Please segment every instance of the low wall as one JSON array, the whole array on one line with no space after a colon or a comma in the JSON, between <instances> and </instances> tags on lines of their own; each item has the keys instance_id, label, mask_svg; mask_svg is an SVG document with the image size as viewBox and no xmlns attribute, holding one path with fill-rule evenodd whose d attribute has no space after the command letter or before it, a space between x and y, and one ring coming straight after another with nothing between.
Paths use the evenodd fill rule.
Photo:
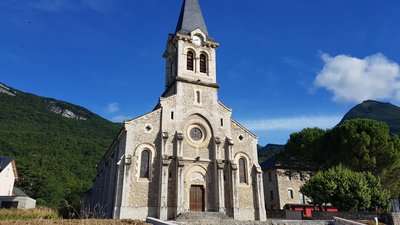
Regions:
<instances>
[{"instance_id":1,"label":"low wall","mask_svg":"<svg viewBox=\"0 0 400 225\"><path fill-rule=\"evenodd\" d=\"M154 225L177 225L174 223L170 223L172 222L165 221L150 217L147 217L146 220L146 222L151 224Z\"/></svg>"},{"instance_id":2,"label":"low wall","mask_svg":"<svg viewBox=\"0 0 400 225\"><path fill-rule=\"evenodd\" d=\"M374 220L375 217L379 217L377 213L361 212L333 212L317 211L313 211L312 214L312 218L315 220L331 220L335 217L344 218L344 219L353 220Z\"/></svg>"},{"instance_id":3,"label":"low wall","mask_svg":"<svg viewBox=\"0 0 400 225\"><path fill-rule=\"evenodd\" d=\"M35 208L36 204L36 200L33 199L28 197L22 196L0 196L0 204L1 206L2 202L18 202L17 209L31 209Z\"/></svg>"},{"instance_id":4,"label":"low wall","mask_svg":"<svg viewBox=\"0 0 400 225\"><path fill-rule=\"evenodd\" d=\"M338 217L333 217L334 223L336 225L366 225L361 223L360 223L350 220Z\"/></svg>"},{"instance_id":5,"label":"low wall","mask_svg":"<svg viewBox=\"0 0 400 225\"><path fill-rule=\"evenodd\" d=\"M393 213L381 215L382 216L378 219L381 221L387 224L388 225L400 225L400 212L393 212Z\"/></svg>"},{"instance_id":6,"label":"low wall","mask_svg":"<svg viewBox=\"0 0 400 225\"><path fill-rule=\"evenodd\" d=\"M391 213L392 218L393 222L393 225L400 225L400 212L395 212L397 213Z\"/></svg>"},{"instance_id":7,"label":"low wall","mask_svg":"<svg viewBox=\"0 0 400 225\"><path fill-rule=\"evenodd\" d=\"M279 219L294 220L302 220L302 213L301 211L287 210L267 210L267 218Z\"/></svg>"}]
</instances>

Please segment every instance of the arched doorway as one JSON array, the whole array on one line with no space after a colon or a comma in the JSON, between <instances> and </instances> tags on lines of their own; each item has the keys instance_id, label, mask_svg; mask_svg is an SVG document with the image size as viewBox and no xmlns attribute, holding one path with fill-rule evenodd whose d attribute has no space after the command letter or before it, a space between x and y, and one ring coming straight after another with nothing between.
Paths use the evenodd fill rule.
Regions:
<instances>
[{"instance_id":1,"label":"arched doorway","mask_svg":"<svg viewBox=\"0 0 400 225\"><path fill-rule=\"evenodd\" d=\"M190 211L201 211L199 212L205 211L205 190L203 186L201 185L192 185L190 188Z\"/></svg>"}]
</instances>

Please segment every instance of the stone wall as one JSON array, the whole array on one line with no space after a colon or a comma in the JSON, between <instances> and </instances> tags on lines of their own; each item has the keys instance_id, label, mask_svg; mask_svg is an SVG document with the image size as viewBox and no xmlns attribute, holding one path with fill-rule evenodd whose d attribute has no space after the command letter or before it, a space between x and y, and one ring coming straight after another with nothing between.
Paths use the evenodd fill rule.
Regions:
<instances>
[{"instance_id":1,"label":"stone wall","mask_svg":"<svg viewBox=\"0 0 400 225\"><path fill-rule=\"evenodd\" d=\"M280 209L283 209L286 204L302 204L306 203L303 199L303 198L300 192L300 187L305 183L305 179L301 178L299 173L295 173L285 170L281 169L277 169L276 171L278 180L276 185L280 188L277 190L279 193L279 201ZM291 189L293 192L293 198L289 193Z\"/></svg>"},{"instance_id":2,"label":"stone wall","mask_svg":"<svg viewBox=\"0 0 400 225\"><path fill-rule=\"evenodd\" d=\"M282 210L276 209L278 210L267 210L267 218L270 219L280 219L297 220L302 220L302 212L300 211L286 210Z\"/></svg>"},{"instance_id":3,"label":"stone wall","mask_svg":"<svg viewBox=\"0 0 400 225\"><path fill-rule=\"evenodd\" d=\"M161 148L160 127L161 110L157 110L129 122L126 125L128 133L127 154L132 154L132 163L129 170L131 179L129 181L129 203L129 207L141 207L145 208L149 207L158 208L158 193L159 177L160 153L158 152ZM143 150L149 150L151 153L150 159L151 163L149 178L140 178L140 172L141 154ZM142 215L143 219L147 215Z\"/></svg>"},{"instance_id":4,"label":"stone wall","mask_svg":"<svg viewBox=\"0 0 400 225\"><path fill-rule=\"evenodd\" d=\"M388 225L400 225L400 213L398 212L394 212L392 213L384 214L380 215L379 220L379 221L384 223Z\"/></svg>"},{"instance_id":5,"label":"stone wall","mask_svg":"<svg viewBox=\"0 0 400 225\"><path fill-rule=\"evenodd\" d=\"M400 225L400 213L396 212L398 213L392 213L392 215L393 225Z\"/></svg>"},{"instance_id":6,"label":"stone wall","mask_svg":"<svg viewBox=\"0 0 400 225\"><path fill-rule=\"evenodd\" d=\"M333 220L335 225L364 225L363 223L359 223L354 221L345 219L338 217L334 217Z\"/></svg>"},{"instance_id":7,"label":"stone wall","mask_svg":"<svg viewBox=\"0 0 400 225\"><path fill-rule=\"evenodd\" d=\"M280 204L278 181L278 176L276 168L272 168L267 170L263 171L263 178L264 192L265 206L267 210L281 209L280 208Z\"/></svg>"},{"instance_id":8,"label":"stone wall","mask_svg":"<svg viewBox=\"0 0 400 225\"><path fill-rule=\"evenodd\" d=\"M396 213L391 213L392 221L393 221L393 225L400 225L400 213L398 212Z\"/></svg>"},{"instance_id":9,"label":"stone wall","mask_svg":"<svg viewBox=\"0 0 400 225\"><path fill-rule=\"evenodd\" d=\"M332 220L334 216L335 217L338 217L351 220L374 220L375 217L378 217L378 214L376 213L362 212L333 212L317 211L313 211L312 214L312 218L316 220Z\"/></svg>"},{"instance_id":10,"label":"stone wall","mask_svg":"<svg viewBox=\"0 0 400 225\"><path fill-rule=\"evenodd\" d=\"M186 222L179 222L176 224L183 225L329 225L331 221L326 221L306 220L271 220L260 222L262 221L250 221L224 220L204 220L202 221L196 220L192 221Z\"/></svg>"}]
</instances>

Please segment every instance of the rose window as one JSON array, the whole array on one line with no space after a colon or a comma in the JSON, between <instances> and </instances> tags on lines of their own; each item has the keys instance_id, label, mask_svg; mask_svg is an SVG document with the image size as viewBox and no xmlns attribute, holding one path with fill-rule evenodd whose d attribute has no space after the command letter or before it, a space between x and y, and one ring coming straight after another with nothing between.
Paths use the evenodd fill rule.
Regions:
<instances>
[{"instance_id":1,"label":"rose window","mask_svg":"<svg viewBox=\"0 0 400 225\"><path fill-rule=\"evenodd\" d=\"M196 127L195 127L191 129L190 134L191 139L195 141L199 141L202 140L203 136L203 133L200 128Z\"/></svg>"}]
</instances>

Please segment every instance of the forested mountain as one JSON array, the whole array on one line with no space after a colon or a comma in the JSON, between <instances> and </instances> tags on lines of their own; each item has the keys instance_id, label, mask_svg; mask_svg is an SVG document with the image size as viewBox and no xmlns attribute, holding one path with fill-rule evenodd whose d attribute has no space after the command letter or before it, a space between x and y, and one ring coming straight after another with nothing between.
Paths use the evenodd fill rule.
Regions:
<instances>
[{"instance_id":1,"label":"forested mountain","mask_svg":"<svg viewBox=\"0 0 400 225\"><path fill-rule=\"evenodd\" d=\"M110 122L82 107L64 102L19 91L0 83L0 155L15 157L19 176L19 181L15 184L26 192L30 197L37 199L38 204L49 206L59 210L63 208L68 204L79 204L81 193L89 188L96 172L95 167L118 132L121 125Z\"/></svg>"},{"instance_id":2,"label":"forested mountain","mask_svg":"<svg viewBox=\"0 0 400 225\"><path fill-rule=\"evenodd\" d=\"M268 144L264 147L260 146L258 146L258 156L259 164L261 164L265 161L279 153L280 153L284 150L285 146L285 145L272 144Z\"/></svg>"},{"instance_id":3,"label":"forested mountain","mask_svg":"<svg viewBox=\"0 0 400 225\"><path fill-rule=\"evenodd\" d=\"M340 124L347 120L359 118L376 120L388 124L390 128L391 134L396 134L400 137L400 107L394 105L389 103L385 103L371 100L367 100L353 108L345 115Z\"/></svg>"}]
</instances>

